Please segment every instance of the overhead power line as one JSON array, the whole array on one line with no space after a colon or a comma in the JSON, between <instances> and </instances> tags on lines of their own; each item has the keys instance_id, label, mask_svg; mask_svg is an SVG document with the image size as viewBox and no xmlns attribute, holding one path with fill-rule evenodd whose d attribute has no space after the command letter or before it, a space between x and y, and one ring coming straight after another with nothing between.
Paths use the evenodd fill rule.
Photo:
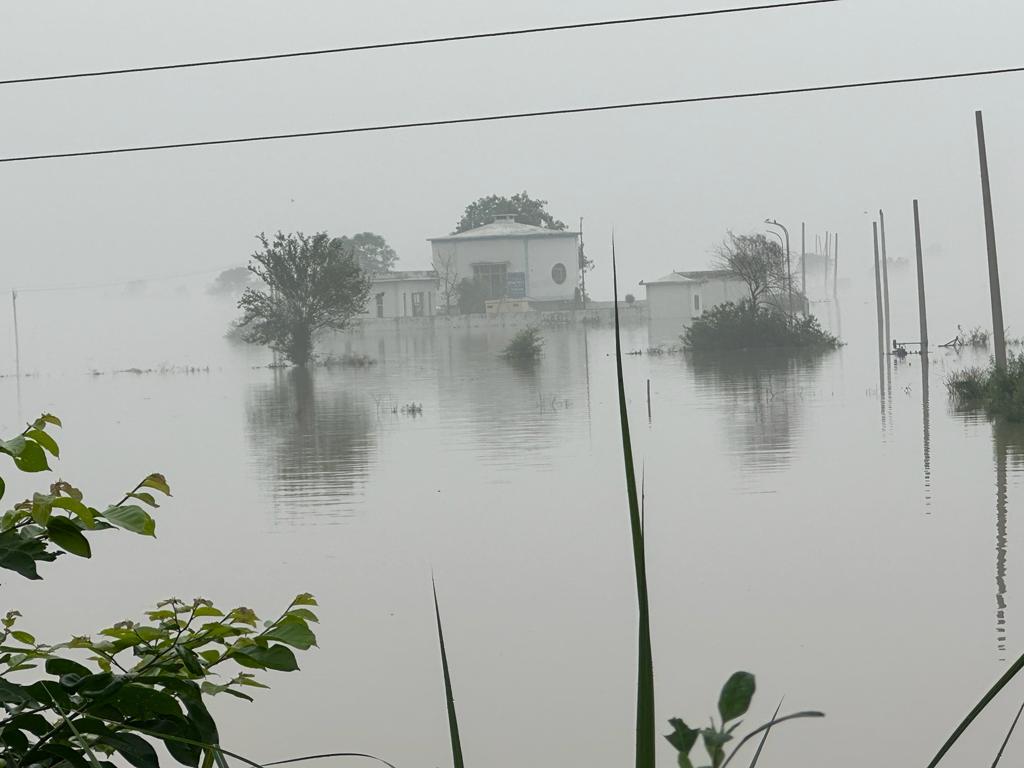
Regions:
<instances>
[{"instance_id":1,"label":"overhead power line","mask_svg":"<svg viewBox=\"0 0 1024 768\"><path fill-rule=\"evenodd\" d=\"M648 16L574 23L508 30L357 45L333 48L169 64L24 77L0 80L0 85L8 85L34 83L193 68L367 51L526 35L533 34L665 21L828 4L838 2L842 0L794 0L789 2Z\"/></svg>"},{"instance_id":2,"label":"overhead power line","mask_svg":"<svg viewBox=\"0 0 1024 768\"><path fill-rule=\"evenodd\" d=\"M272 141L338 135L366 133L514 120L519 119L617 111L642 108L837 91L906 84L962 79L1024 72L1024 66L993 69L823 85L690 97L565 108L386 124L311 131L125 147L6 157L0 158L0 163L9 163L109 155Z\"/></svg>"}]
</instances>

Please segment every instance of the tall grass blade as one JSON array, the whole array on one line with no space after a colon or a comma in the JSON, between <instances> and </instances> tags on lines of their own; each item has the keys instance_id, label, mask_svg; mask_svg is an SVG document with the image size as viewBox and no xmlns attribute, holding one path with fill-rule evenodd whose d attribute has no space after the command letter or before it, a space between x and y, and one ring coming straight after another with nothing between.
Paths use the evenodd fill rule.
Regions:
<instances>
[{"instance_id":1,"label":"tall grass blade","mask_svg":"<svg viewBox=\"0 0 1024 768\"><path fill-rule=\"evenodd\" d=\"M446 696L446 701L454 768L464 768L464 764L461 744L448 663L445 646L436 588L436 584L432 577L432 584L440 652Z\"/></svg>"},{"instance_id":2,"label":"tall grass blade","mask_svg":"<svg viewBox=\"0 0 1024 768\"><path fill-rule=\"evenodd\" d=\"M998 765L1022 714L1024 714L1024 704L1022 704L1015 717L1004 740L1001 745L992 765L992 768L997 768Z\"/></svg>"},{"instance_id":3,"label":"tall grass blade","mask_svg":"<svg viewBox=\"0 0 1024 768\"><path fill-rule=\"evenodd\" d=\"M928 765L927 768L935 768L960 737L983 710L998 694L1024 667L1024 655L1022 655L992 687L957 727Z\"/></svg>"},{"instance_id":4,"label":"tall grass blade","mask_svg":"<svg viewBox=\"0 0 1024 768\"><path fill-rule=\"evenodd\" d=\"M635 768L655 768L655 716L653 670L650 630L649 605L643 527L632 450L623 375L615 245L613 235L612 242L612 261L613 273L616 367L621 428L637 592L639 628L638 635L638 665L636 719Z\"/></svg>"},{"instance_id":5,"label":"tall grass blade","mask_svg":"<svg viewBox=\"0 0 1024 768\"><path fill-rule=\"evenodd\" d=\"M771 730L770 726L764 732L750 764L749 768L755 768ZM772 718L773 722L777 718L783 702L784 697L780 702L775 711Z\"/></svg>"},{"instance_id":6,"label":"tall grass blade","mask_svg":"<svg viewBox=\"0 0 1024 768\"><path fill-rule=\"evenodd\" d=\"M776 725L793 719L810 718L816 718L825 717L824 713L817 711L802 711L796 713L773 719L748 734L742 739L737 744L727 759L722 763L721 768L726 768L742 747L759 733L765 733Z\"/></svg>"}]
</instances>

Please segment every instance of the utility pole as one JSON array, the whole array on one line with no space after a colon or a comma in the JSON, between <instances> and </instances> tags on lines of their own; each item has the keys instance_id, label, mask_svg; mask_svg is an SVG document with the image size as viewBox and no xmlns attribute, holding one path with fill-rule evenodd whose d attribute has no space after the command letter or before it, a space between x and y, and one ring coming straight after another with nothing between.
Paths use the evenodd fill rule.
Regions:
<instances>
[{"instance_id":1,"label":"utility pole","mask_svg":"<svg viewBox=\"0 0 1024 768\"><path fill-rule=\"evenodd\" d=\"M923 270L923 264L922 245L918 201L916 198L913 202L914 228L915 232L918 295L919 299L920 347L922 359L922 364L926 365L928 361L928 339L925 292Z\"/></svg>"},{"instance_id":2,"label":"utility pole","mask_svg":"<svg viewBox=\"0 0 1024 768\"><path fill-rule=\"evenodd\" d=\"M879 255L878 222L873 222L874 250L874 268L875 280L876 306L878 338L878 345L880 358L885 354L886 350L884 342L884 325Z\"/></svg>"},{"instance_id":3,"label":"utility pole","mask_svg":"<svg viewBox=\"0 0 1024 768\"><path fill-rule=\"evenodd\" d=\"M581 299L583 309L586 309L587 296L585 282L585 277L587 269L587 262L584 251L583 228L583 217L580 217L579 224L579 267L581 275L582 290Z\"/></svg>"},{"instance_id":4,"label":"utility pole","mask_svg":"<svg viewBox=\"0 0 1024 768\"><path fill-rule=\"evenodd\" d=\"M879 214L879 222L881 241L881 259L883 290L884 310L884 325L886 349L889 350L891 346L891 330L889 289L887 269L887 256L885 230L884 218L884 214L880 209Z\"/></svg>"},{"instance_id":5,"label":"utility pole","mask_svg":"<svg viewBox=\"0 0 1024 768\"><path fill-rule=\"evenodd\" d=\"M803 221L801 224L801 291L806 297L806 251L805 228L805 224Z\"/></svg>"},{"instance_id":6,"label":"utility pole","mask_svg":"<svg viewBox=\"0 0 1024 768\"><path fill-rule=\"evenodd\" d=\"M823 263L823 280L825 295L827 295L828 285L828 278L829 272L831 233L826 233L826 244L825 255Z\"/></svg>"},{"instance_id":7,"label":"utility pole","mask_svg":"<svg viewBox=\"0 0 1024 768\"><path fill-rule=\"evenodd\" d=\"M838 262L838 233L835 234L835 251L833 261L833 297L836 301L838 299L837 286Z\"/></svg>"},{"instance_id":8,"label":"utility pole","mask_svg":"<svg viewBox=\"0 0 1024 768\"><path fill-rule=\"evenodd\" d=\"M979 109L976 113L976 120L986 232L991 304L993 324L993 335L995 363L997 368L1005 369L1007 361L997 254L987 155L982 113Z\"/></svg>"},{"instance_id":9,"label":"utility pole","mask_svg":"<svg viewBox=\"0 0 1024 768\"><path fill-rule=\"evenodd\" d=\"M12 289L11 295L12 301L13 323L15 344L16 364L16 377L20 382L20 347L18 326L17 303L16 305L17 295L17 291Z\"/></svg>"}]
</instances>

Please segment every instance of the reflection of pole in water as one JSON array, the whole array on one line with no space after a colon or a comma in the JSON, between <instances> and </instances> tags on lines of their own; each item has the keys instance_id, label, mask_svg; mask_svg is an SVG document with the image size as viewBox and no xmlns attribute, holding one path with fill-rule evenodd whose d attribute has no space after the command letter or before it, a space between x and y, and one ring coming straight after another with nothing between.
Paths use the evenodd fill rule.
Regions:
<instances>
[{"instance_id":1,"label":"reflection of pole in water","mask_svg":"<svg viewBox=\"0 0 1024 768\"><path fill-rule=\"evenodd\" d=\"M873 222L874 258L875 282L876 308L878 339L878 351L880 356L884 356L886 352L884 333L884 318L882 304L882 298L881 277L879 255L878 226L877 222Z\"/></svg>"},{"instance_id":2,"label":"reflection of pole in water","mask_svg":"<svg viewBox=\"0 0 1024 768\"><path fill-rule=\"evenodd\" d=\"M589 372L589 354L588 331L588 323L583 323L584 352L585 370L585 375L587 402L587 414L588 438L592 438L591 407L590 379Z\"/></svg>"},{"instance_id":3,"label":"reflection of pole in water","mask_svg":"<svg viewBox=\"0 0 1024 768\"><path fill-rule=\"evenodd\" d=\"M931 501L930 433L930 414L929 391L928 360L926 355L922 355L922 363L921 367L922 381L923 457L924 493L926 507L930 507Z\"/></svg>"},{"instance_id":4,"label":"reflection of pole in water","mask_svg":"<svg viewBox=\"0 0 1024 768\"><path fill-rule=\"evenodd\" d=\"M878 387L882 428L884 434L886 427L886 400L885 377L885 367L886 359L884 355L879 355L878 361L879 371L879 387Z\"/></svg>"},{"instance_id":5,"label":"reflection of pole in water","mask_svg":"<svg viewBox=\"0 0 1024 768\"><path fill-rule=\"evenodd\" d=\"M997 647L999 651L1006 651L1006 598L1007 524L1007 459L1008 447L1005 441L999 438L1000 424L993 424L994 446L995 450L997 539L996 544L996 602L997 608L996 617ZM1006 661L1002 657L999 661Z\"/></svg>"}]
</instances>

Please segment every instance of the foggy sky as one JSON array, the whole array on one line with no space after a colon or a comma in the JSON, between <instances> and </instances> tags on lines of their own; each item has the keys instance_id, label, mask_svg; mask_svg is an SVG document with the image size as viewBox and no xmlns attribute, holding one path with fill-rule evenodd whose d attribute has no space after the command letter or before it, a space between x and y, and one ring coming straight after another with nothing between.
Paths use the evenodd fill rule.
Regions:
<instances>
[{"instance_id":1,"label":"foggy sky","mask_svg":"<svg viewBox=\"0 0 1024 768\"><path fill-rule=\"evenodd\" d=\"M428 238L451 231L467 203L485 194L526 191L549 200L551 213L572 225L583 215L589 255L598 265L588 285L596 299L612 295L608 240L614 226L621 265L621 293L675 269L705 267L725 230L758 231L765 216L789 225L797 251L801 219L812 233L839 231L841 275L870 276L870 220L880 206L886 209L891 256L912 255L911 198L920 197L926 244L943 247L928 277L934 310L987 325L987 285L973 112L985 109L1008 324L1024 332L1024 312L1013 299L1024 276L1019 260L1024 228L1017 213L1024 201L1024 106L1020 103L1024 74L982 79L495 123L117 156L0 165L1 289L161 276L244 263L259 231L381 232L397 250L404 270L429 266ZM76 81L0 87L2 156L332 128L1024 65L1019 43L1024 8L1018 0L848 0L826 6L322 57ZM0 12L0 74L10 77L284 51L745 4L722 2L680 2L399 0L368 2L181 2L168 5L76 1L5 4Z\"/></svg>"}]
</instances>

